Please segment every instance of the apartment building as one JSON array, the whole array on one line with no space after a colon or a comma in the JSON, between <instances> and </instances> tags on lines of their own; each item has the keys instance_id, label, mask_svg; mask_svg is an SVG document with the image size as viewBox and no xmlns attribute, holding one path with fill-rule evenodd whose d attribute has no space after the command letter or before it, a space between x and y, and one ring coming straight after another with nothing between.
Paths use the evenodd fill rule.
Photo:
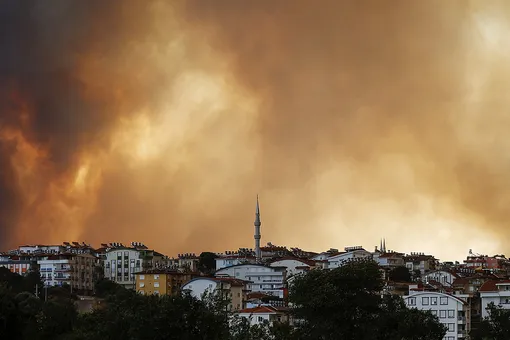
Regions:
<instances>
[{"instance_id":1,"label":"apartment building","mask_svg":"<svg viewBox=\"0 0 510 340\"><path fill-rule=\"evenodd\" d=\"M368 259L372 259L373 257L372 253L364 249L360 246L356 246L352 247L345 247L344 252L340 252L332 255L327 258L328 264L327 268L332 269L337 268L342 266L346 263L352 261L364 260Z\"/></svg>"},{"instance_id":2,"label":"apartment building","mask_svg":"<svg viewBox=\"0 0 510 340\"><path fill-rule=\"evenodd\" d=\"M175 270L161 269L154 269L135 273L136 280L136 291L141 294L148 295L154 294L155 295L172 295L180 292L183 285L199 275L196 273L180 272Z\"/></svg>"},{"instance_id":3,"label":"apartment building","mask_svg":"<svg viewBox=\"0 0 510 340\"><path fill-rule=\"evenodd\" d=\"M288 278L293 275L305 273L312 269L316 267L316 262L311 260L298 258L294 257L284 257L273 261L269 264L271 268L272 267L282 267L286 268L286 274Z\"/></svg>"},{"instance_id":4,"label":"apartment building","mask_svg":"<svg viewBox=\"0 0 510 340\"><path fill-rule=\"evenodd\" d=\"M437 292L423 291L416 291L410 289L409 295L404 297L404 301L409 308L415 308L421 310L429 310L433 314L438 316L440 322L446 326L448 330L443 340L454 340L465 339L469 331L470 319L470 308L467 302L463 299L457 296Z\"/></svg>"},{"instance_id":5,"label":"apartment building","mask_svg":"<svg viewBox=\"0 0 510 340\"><path fill-rule=\"evenodd\" d=\"M404 260L405 264L409 271L414 272L419 271L421 276L431 271L435 271L439 263L440 262L431 255L427 255L423 253L416 253L414 252L409 255L404 256Z\"/></svg>"},{"instance_id":6,"label":"apartment building","mask_svg":"<svg viewBox=\"0 0 510 340\"><path fill-rule=\"evenodd\" d=\"M249 290L255 292L260 292L280 298L284 298L286 274L286 267L267 266L256 264L239 264L218 270L215 274L216 278L228 277L251 282L247 285Z\"/></svg>"},{"instance_id":7,"label":"apartment building","mask_svg":"<svg viewBox=\"0 0 510 340\"><path fill-rule=\"evenodd\" d=\"M510 309L510 280L491 280L485 282L480 288L479 290L481 302L481 315L483 319L489 316L487 308L490 303L494 303L496 306L500 306L505 309Z\"/></svg>"},{"instance_id":8,"label":"apartment building","mask_svg":"<svg viewBox=\"0 0 510 340\"><path fill-rule=\"evenodd\" d=\"M270 306L265 305L263 306L258 306L244 309L239 311L238 315L243 318L247 319L250 323L251 326L258 325L267 322L272 325L275 322L287 322L291 321L289 317L290 315L288 308L284 307L280 307Z\"/></svg>"},{"instance_id":9,"label":"apartment building","mask_svg":"<svg viewBox=\"0 0 510 340\"><path fill-rule=\"evenodd\" d=\"M68 285L74 290L85 292L91 292L94 288L94 271L97 264L97 259L92 255L84 253L86 254L62 254L48 255L37 261L42 280L45 286L59 286Z\"/></svg>"},{"instance_id":10,"label":"apartment building","mask_svg":"<svg viewBox=\"0 0 510 340\"><path fill-rule=\"evenodd\" d=\"M136 281L135 274L149 269L164 268L167 266L167 258L163 255L153 250L151 250L141 243L133 242L129 248L120 243L111 243L106 251L106 259L104 263L104 277L113 281L129 289L135 289Z\"/></svg>"},{"instance_id":11,"label":"apartment building","mask_svg":"<svg viewBox=\"0 0 510 340\"><path fill-rule=\"evenodd\" d=\"M188 292L193 296L200 299L207 293L221 292L225 298L230 299L229 310L240 310L245 307L246 301L246 295L248 282L242 280L225 277L218 278L203 277L195 278L183 285L182 290Z\"/></svg>"}]
</instances>

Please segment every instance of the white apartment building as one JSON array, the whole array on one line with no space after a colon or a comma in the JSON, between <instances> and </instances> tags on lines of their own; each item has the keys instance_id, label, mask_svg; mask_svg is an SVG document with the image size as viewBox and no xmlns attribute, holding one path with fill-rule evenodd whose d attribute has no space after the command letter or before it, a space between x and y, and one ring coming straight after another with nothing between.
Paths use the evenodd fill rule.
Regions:
<instances>
[{"instance_id":1,"label":"white apartment building","mask_svg":"<svg viewBox=\"0 0 510 340\"><path fill-rule=\"evenodd\" d=\"M165 256L152 250L147 249L144 245L137 243L132 243L132 247L126 247L119 243L110 244L111 248L106 249L106 259L104 262L104 277L121 285L128 289L136 289L135 285L136 281L135 277L135 273L156 268L164 267L167 265Z\"/></svg>"},{"instance_id":2,"label":"white apartment building","mask_svg":"<svg viewBox=\"0 0 510 340\"><path fill-rule=\"evenodd\" d=\"M220 269L215 274L216 277L230 277L250 282L247 288L253 292L261 292L270 295L282 298L284 297L284 284L286 276L286 267L271 267L255 264L241 264Z\"/></svg>"},{"instance_id":3,"label":"white apartment building","mask_svg":"<svg viewBox=\"0 0 510 340\"><path fill-rule=\"evenodd\" d=\"M484 318L489 316L487 309L487 307L490 303L494 303L496 306L500 306L505 309L510 309L510 280L504 280L500 281L487 281L481 286L479 290L481 301L481 309L482 317Z\"/></svg>"},{"instance_id":4,"label":"white apartment building","mask_svg":"<svg viewBox=\"0 0 510 340\"><path fill-rule=\"evenodd\" d=\"M315 267L315 263L314 261L296 258L290 257L286 257L274 261L270 263L270 267L285 267L287 276L288 277L292 276L292 275L304 273Z\"/></svg>"},{"instance_id":5,"label":"white apartment building","mask_svg":"<svg viewBox=\"0 0 510 340\"><path fill-rule=\"evenodd\" d=\"M353 261L367 259L373 259L372 254L359 246L354 247L346 247L344 252L339 253L331 256L327 258L328 264L328 268L331 269L337 268L342 266L349 261Z\"/></svg>"},{"instance_id":6,"label":"white apartment building","mask_svg":"<svg viewBox=\"0 0 510 340\"><path fill-rule=\"evenodd\" d=\"M215 259L216 265L216 270L220 270L220 269L232 266L249 263L255 263L255 257L250 257L235 255L223 255Z\"/></svg>"},{"instance_id":7,"label":"white apartment building","mask_svg":"<svg viewBox=\"0 0 510 340\"><path fill-rule=\"evenodd\" d=\"M51 254L56 254L60 253L64 251L64 247L61 245L23 245L18 247L17 252L21 253L32 254L44 253Z\"/></svg>"},{"instance_id":8,"label":"white apartment building","mask_svg":"<svg viewBox=\"0 0 510 340\"><path fill-rule=\"evenodd\" d=\"M415 308L421 310L430 310L432 314L437 315L439 319L439 321L447 327L447 332L443 340L452 340L465 339L469 331L470 309L466 301L458 297L451 295L442 293L425 291L417 292L410 290L410 295L404 297L404 301L409 308Z\"/></svg>"},{"instance_id":9,"label":"white apartment building","mask_svg":"<svg viewBox=\"0 0 510 340\"><path fill-rule=\"evenodd\" d=\"M96 258L89 254L62 254L58 255L50 255L42 259L37 261L42 280L45 286L57 286L68 285L76 290L87 291L91 292L94 288L94 272L96 264Z\"/></svg>"},{"instance_id":10,"label":"white apartment building","mask_svg":"<svg viewBox=\"0 0 510 340\"><path fill-rule=\"evenodd\" d=\"M424 282L435 281L445 286L451 287L453 283L459 276L453 273L447 271L437 270L439 271L434 271L426 274L422 276L422 281Z\"/></svg>"}]
</instances>

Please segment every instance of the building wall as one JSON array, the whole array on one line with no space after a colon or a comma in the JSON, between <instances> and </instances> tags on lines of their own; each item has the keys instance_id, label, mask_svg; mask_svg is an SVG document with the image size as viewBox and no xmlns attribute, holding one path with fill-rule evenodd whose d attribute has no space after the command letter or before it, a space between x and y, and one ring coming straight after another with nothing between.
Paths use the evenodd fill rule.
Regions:
<instances>
[{"instance_id":1,"label":"building wall","mask_svg":"<svg viewBox=\"0 0 510 340\"><path fill-rule=\"evenodd\" d=\"M284 298L283 293L284 283L286 276L286 270L282 268L275 268L252 264L244 264L225 268L218 270L214 275L218 277L230 277L252 282L248 285L248 289L254 292L262 292L266 294Z\"/></svg>"},{"instance_id":2,"label":"building wall","mask_svg":"<svg viewBox=\"0 0 510 340\"><path fill-rule=\"evenodd\" d=\"M134 288L135 284L135 273L142 271L144 269L143 264L143 260L140 255L140 251L127 248L120 248L118 249L110 249L106 254L106 260L104 264L104 272L105 278L109 279L127 288Z\"/></svg>"},{"instance_id":3,"label":"building wall","mask_svg":"<svg viewBox=\"0 0 510 340\"><path fill-rule=\"evenodd\" d=\"M227 296L230 298L231 302L228 309L235 310L239 310L244 308L244 303L245 299L243 286L231 285L230 283L226 282L215 281L214 279L206 278L199 278L191 281L182 286L182 291L189 291L192 296L201 299L206 292L211 293L218 289L222 289L228 292Z\"/></svg>"},{"instance_id":4,"label":"building wall","mask_svg":"<svg viewBox=\"0 0 510 340\"><path fill-rule=\"evenodd\" d=\"M7 260L5 261L0 262L0 267L3 267L9 269L12 273L16 273L20 275L24 275L25 273L29 271L32 265L32 262L28 261Z\"/></svg>"},{"instance_id":5,"label":"building wall","mask_svg":"<svg viewBox=\"0 0 510 340\"><path fill-rule=\"evenodd\" d=\"M451 286L453 282L456 278L453 274L445 271L436 271L427 274L423 276L423 280L426 282L429 280L434 280L444 285Z\"/></svg>"},{"instance_id":6,"label":"building wall","mask_svg":"<svg viewBox=\"0 0 510 340\"><path fill-rule=\"evenodd\" d=\"M71 285L71 263L70 259L62 259L50 260L42 260L36 261L40 267L39 269L43 283L47 286L61 286L65 284Z\"/></svg>"},{"instance_id":7,"label":"building wall","mask_svg":"<svg viewBox=\"0 0 510 340\"><path fill-rule=\"evenodd\" d=\"M448 330L445 336L444 340L455 340L464 338L469 330L469 309L466 303L455 297L447 294L432 292L421 292L412 294L403 298L409 308L416 308L420 310L430 310L433 314L438 316L440 322L447 326Z\"/></svg>"},{"instance_id":8,"label":"building wall","mask_svg":"<svg viewBox=\"0 0 510 340\"><path fill-rule=\"evenodd\" d=\"M298 260L294 259L282 259L284 260L279 260L271 263L270 266L273 267L285 267L287 276L290 276L296 274L304 273L305 271L302 269L297 269L296 267L310 266L308 264Z\"/></svg>"},{"instance_id":9,"label":"building wall","mask_svg":"<svg viewBox=\"0 0 510 340\"><path fill-rule=\"evenodd\" d=\"M153 294L158 295L167 295L167 274L137 274L136 277L136 290L142 294L146 294L149 295Z\"/></svg>"},{"instance_id":10,"label":"building wall","mask_svg":"<svg viewBox=\"0 0 510 340\"><path fill-rule=\"evenodd\" d=\"M359 259L372 258L372 254L369 252L365 250L353 250L355 251L351 251L334 256L328 258L328 268L332 269L337 268L342 266L345 261L355 260Z\"/></svg>"}]
</instances>

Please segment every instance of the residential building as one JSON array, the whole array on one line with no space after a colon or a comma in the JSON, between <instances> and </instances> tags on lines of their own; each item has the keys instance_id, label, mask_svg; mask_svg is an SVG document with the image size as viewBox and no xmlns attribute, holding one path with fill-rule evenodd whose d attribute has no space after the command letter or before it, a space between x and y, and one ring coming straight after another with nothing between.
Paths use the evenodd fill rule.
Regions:
<instances>
[{"instance_id":1,"label":"residential building","mask_svg":"<svg viewBox=\"0 0 510 340\"><path fill-rule=\"evenodd\" d=\"M292 275L304 273L314 268L316 264L315 261L304 259L293 257L284 257L273 261L269 263L270 267L285 267L287 276L288 277L292 276Z\"/></svg>"},{"instance_id":2,"label":"residential building","mask_svg":"<svg viewBox=\"0 0 510 340\"><path fill-rule=\"evenodd\" d=\"M373 253L373 258L379 265L380 266L384 268L393 268L403 266L405 265L403 257L404 254L399 253L395 252L386 252L384 253L382 252L377 251Z\"/></svg>"},{"instance_id":3,"label":"residential building","mask_svg":"<svg viewBox=\"0 0 510 340\"><path fill-rule=\"evenodd\" d=\"M342 266L346 263L353 261L364 260L373 258L371 253L367 251L360 246L353 247L347 247L344 249L345 251L331 256L327 258L328 264L328 268L331 269L337 268Z\"/></svg>"},{"instance_id":4,"label":"residential building","mask_svg":"<svg viewBox=\"0 0 510 340\"><path fill-rule=\"evenodd\" d=\"M438 260L431 255L427 255L423 253L414 253L414 252L409 255L404 256L405 267L406 266L410 272L419 272L421 276L428 272L436 270L436 268L439 264Z\"/></svg>"},{"instance_id":5,"label":"residential building","mask_svg":"<svg viewBox=\"0 0 510 340\"><path fill-rule=\"evenodd\" d=\"M443 340L452 340L465 339L470 329L470 309L466 301L456 296L437 292L419 291L418 292L410 290L409 295L404 297L404 301L409 308L415 308L421 310L429 310L433 315L437 315L440 322L444 324L447 328L447 332Z\"/></svg>"},{"instance_id":6,"label":"residential building","mask_svg":"<svg viewBox=\"0 0 510 340\"><path fill-rule=\"evenodd\" d=\"M69 285L72 289L84 292L92 292L94 288L94 272L97 262L95 257L89 254L57 254L47 256L37 261L43 283L47 286L58 286Z\"/></svg>"},{"instance_id":7,"label":"residential building","mask_svg":"<svg viewBox=\"0 0 510 340\"><path fill-rule=\"evenodd\" d=\"M172 295L180 292L183 285L194 278L200 275L196 273L186 273L173 270L163 269L154 269L135 273L136 291L141 294L148 295L154 294L155 295Z\"/></svg>"},{"instance_id":8,"label":"residential building","mask_svg":"<svg viewBox=\"0 0 510 340\"><path fill-rule=\"evenodd\" d=\"M199 256L193 253L187 253L183 254L178 254L178 258L173 258L169 260L169 267L178 270L182 272L191 272L193 273L198 271L199 260Z\"/></svg>"},{"instance_id":9,"label":"residential building","mask_svg":"<svg viewBox=\"0 0 510 340\"><path fill-rule=\"evenodd\" d=\"M200 299L207 293L212 294L217 292L224 294L225 298L230 299L229 310L239 310L245 307L247 288L248 282L237 279L225 277L218 278L218 277L213 278L207 277L199 277L191 280L182 286L182 290L188 292L193 296Z\"/></svg>"},{"instance_id":10,"label":"residential building","mask_svg":"<svg viewBox=\"0 0 510 340\"><path fill-rule=\"evenodd\" d=\"M490 303L494 303L496 306L500 306L505 309L510 309L510 280L491 280L484 283L479 290L481 302L481 314L482 318L489 317L487 307Z\"/></svg>"},{"instance_id":11,"label":"residential building","mask_svg":"<svg viewBox=\"0 0 510 340\"><path fill-rule=\"evenodd\" d=\"M37 267L36 262L31 260L20 259L20 257L15 255L10 257L6 256L2 256L0 260L0 266L9 269L13 273L20 274L18 275L23 275L35 267Z\"/></svg>"},{"instance_id":12,"label":"residential building","mask_svg":"<svg viewBox=\"0 0 510 340\"><path fill-rule=\"evenodd\" d=\"M135 289L135 274L139 272L151 269L162 268L166 267L167 263L167 258L163 255L153 250L148 249L146 246L140 243L133 242L130 247L125 246L120 243L111 243L106 251L106 259L104 265L104 277L113 281L129 289Z\"/></svg>"},{"instance_id":13,"label":"residential building","mask_svg":"<svg viewBox=\"0 0 510 340\"><path fill-rule=\"evenodd\" d=\"M284 298L284 284L286 277L286 267L272 267L256 264L241 264L239 265L232 266L218 270L215 274L216 277L229 277L251 282L248 287L249 290L255 292L262 292L266 294L281 298Z\"/></svg>"},{"instance_id":14,"label":"residential building","mask_svg":"<svg viewBox=\"0 0 510 340\"><path fill-rule=\"evenodd\" d=\"M256 262L256 258L255 253L252 249L241 248L237 251L225 251L225 253L221 254L215 259L216 265L216 270L220 270L220 269L241 264L247 264L252 263L252 264Z\"/></svg>"},{"instance_id":15,"label":"residential building","mask_svg":"<svg viewBox=\"0 0 510 340\"><path fill-rule=\"evenodd\" d=\"M286 322L290 321L289 316L288 308L284 307L279 307L264 305L265 306L260 306L249 308L244 309L239 311L238 315L249 320L252 326L260 324L267 321L269 324L273 324L275 322Z\"/></svg>"},{"instance_id":16,"label":"residential building","mask_svg":"<svg viewBox=\"0 0 510 340\"><path fill-rule=\"evenodd\" d=\"M426 274L422 276L422 281L424 282L435 281L445 286L452 287L455 280L459 278L460 277L456 274L452 272L441 270L436 270L438 271L433 271Z\"/></svg>"}]
</instances>

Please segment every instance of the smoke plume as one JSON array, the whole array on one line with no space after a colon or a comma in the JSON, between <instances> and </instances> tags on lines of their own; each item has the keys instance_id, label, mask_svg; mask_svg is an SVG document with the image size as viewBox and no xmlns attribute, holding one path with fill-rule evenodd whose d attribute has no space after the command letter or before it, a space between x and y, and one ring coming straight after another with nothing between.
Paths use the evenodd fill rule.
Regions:
<instances>
[{"instance_id":1,"label":"smoke plume","mask_svg":"<svg viewBox=\"0 0 510 340\"><path fill-rule=\"evenodd\" d=\"M505 252L508 239L507 214L510 199L509 123L507 91L510 87L509 47L510 6L506 2L450 1L366 1L342 2L325 0L318 6L309 1L154 1L71 1L3 1L0 8L0 244L4 249L25 242L50 243L75 240L91 242L140 241L169 254L185 251L218 250L252 245L255 196L261 194L262 240L317 250L361 244L371 248L383 236L394 250L432 252L442 258L462 257L469 248L481 252Z\"/></svg>"}]
</instances>

